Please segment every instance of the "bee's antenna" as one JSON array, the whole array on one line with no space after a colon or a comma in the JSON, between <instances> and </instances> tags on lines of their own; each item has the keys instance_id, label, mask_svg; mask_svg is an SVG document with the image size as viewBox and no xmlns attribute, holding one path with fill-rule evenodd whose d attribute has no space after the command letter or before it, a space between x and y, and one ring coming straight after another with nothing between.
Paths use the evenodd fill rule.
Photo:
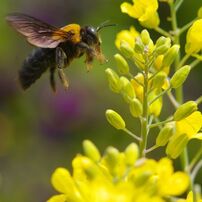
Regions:
<instances>
[{"instance_id":1,"label":"bee's antenna","mask_svg":"<svg viewBox=\"0 0 202 202\"><path fill-rule=\"evenodd\" d=\"M98 32L103 28L112 26L116 26L118 24L106 24L110 22L110 20L107 20L105 21L98 26L97 28L97 32Z\"/></svg>"}]
</instances>

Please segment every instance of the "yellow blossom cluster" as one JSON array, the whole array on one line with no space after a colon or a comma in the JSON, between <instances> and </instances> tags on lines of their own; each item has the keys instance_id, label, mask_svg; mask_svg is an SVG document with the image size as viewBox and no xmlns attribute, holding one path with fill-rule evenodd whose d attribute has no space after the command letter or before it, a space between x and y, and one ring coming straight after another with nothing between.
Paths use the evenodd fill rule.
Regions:
<instances>
[{"instance_id":1,"label":"yellow blossom cluster","mask_svg":"<svg viewBox=\"0 0 202 202\"><path fill-rule=\"evenodd\" d=\"M133 0L133 4L132 4L125 2L121 4L121 11L124 13L126 13L131 17L138 19L140 23L144 26L148 28L154 28L158 27L160 21L159 18L157 11L158 7L158 1L156 0L146 0L148 1L142 0Z\"/></svg>"},{"instance_id":2,"label":"yellow blossom cluster","mask_svg":"<svg viewBox=\"0 0 202 202\"><path fill-rule=\"evenodd\" d=\"M179 202L194 202L194 201L198 202L202 202L202 198L200 196L196 196L196 200L194 200L193 192L191 191L190 190L189 194L188 194L186 199L180 199L176 201Z\"/></svg>"},{"instance_id":3,"label":"yellow blossom cluster","mask_svg":"<svg viewBox=\"0 0 202 202\"><path fill-rule=\"evenodd\" d=\"M60 194L54 196L49 199L48 202L124 202L164 202L166 198L180 195L186 190L189 185L189 180L187 175L183 172L178 171L174 172L171 160L167 158L162 158L161 160L157 161L150 159L138 159L138 148L136 144L132 143L122 152L119 152L115 147L108 147L104 155L102 157L96 146L88 140L85 140L83 146L85 155L78 154L72 162L73 170L72 176L66 168L57 168L54 172L51 179L52 185Z\"/></svg>"},{"instance_id":4,"label":"yellow blossom cluster","mask_svg":"<svg viewBox=\"0 0 202 202\"><path fill-rule=\"evenodd\" d=\"M202 51L202 36L201 38L202 34L202 19L198 19L200 20L196 20L193 24L189 29L187 34L186 47L185 46L186 53L191 54L199 52L201 49Z\"/></svg>"},{"instance_id":5,"label":"yellow blossom cluster","mask_svg":"<svg viewBox=\"0 0 202 202\"><path fill-rule=\"evenodd\" d=\"M166 149L166 153L171 157L173 158L177 158L181 153L187 144L189 140L193 139L197 139L202 140L202 133L200 132L199 132L202 127L202 115L200 111L195 111L188 116L180 120L174 122L173 128L175 128L174 132L172 136L170 136L170 139Z\"/></svg>"}]
</instances>

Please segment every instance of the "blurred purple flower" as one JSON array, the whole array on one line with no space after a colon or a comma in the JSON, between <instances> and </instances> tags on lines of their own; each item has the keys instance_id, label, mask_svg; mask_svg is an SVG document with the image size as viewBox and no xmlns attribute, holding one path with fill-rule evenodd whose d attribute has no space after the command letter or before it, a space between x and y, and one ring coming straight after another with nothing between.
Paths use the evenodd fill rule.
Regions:
<instances>
[{"instance_id":1,"label":"blurred purple flower","mask_svg":"<svg viewBox=\"0 0 202 202\"><path fill-rule=\"evenodd\" d=\"M55 137L59 138L60 137L67 136L72 133L81 129L82 127L82 130L86 128L86 123L92 122L93 118L92 115L93 111L89 110L88 106L93 105L91 97L92 97L92 93L85 85L83 89L79 88L75 88L74 90L72 86L67 93L63 89L59 89L55 96L51 91L47 96L42 93L40 102L41 104L41 114L43 114L40 121L40 129L42 133L46 135L51 137Z\"/></svg>"}]
</instances>

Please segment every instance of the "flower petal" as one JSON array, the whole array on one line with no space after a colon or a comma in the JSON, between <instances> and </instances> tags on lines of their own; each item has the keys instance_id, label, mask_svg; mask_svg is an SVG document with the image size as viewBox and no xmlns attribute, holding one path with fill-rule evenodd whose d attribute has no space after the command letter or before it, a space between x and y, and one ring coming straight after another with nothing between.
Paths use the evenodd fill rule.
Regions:
<instances>
[{"instance_id":1,"label":"flower petal","mask_svg":"<svg viewBox=\"0 0 202 202\"><path fill-rule=\"evenodd\" d=\"M189 138L191 138L201 129L202 125L202 116L201 112L197 111L195 113L194 111L191 115L184 119L180 121L177 121L176 124L176 133L179 134L185 133Z\"/></svg>"},{"instance_id":2,"label":"flower petal","mask_svg":"<svg viewBox=\"0 0 202 202\"><path fill-rule=\"evenodd\" d=\"M73 181L68 170L64 168L57 168L53 174L51 180L53 186L58 192L63 193L69 193L71 189L72 191L73 185Z\"/></svg>"},{"instance_id":3,"label":"flower petal","mask_svg":"<svg viewBox=\"0 0 202 202\"><path fill-rule=\"evenodd\" d=\"M202 31L202 19L199 19L198 21L197 19L189 29L187 33L186 42L186 44L185 49L186 53L190 54L199 52L202 48L202 37L201 39Z\"/></svg>"},{"instance_id":4,"label":"flower petal","mask_svg":"<svg viewBox=\"0 0 202 202\"><path fill-rule=\"evenodd\" d=\"M202 133L198 133L194 135L193 134L192 139L197 139L202 140Z\"/></svg>"},{"instance_id":5,"label":"flower petal","mask_svg":"<svg viewBox=\"0 0 202 202\"><path fill-rule=\"evenodd\" d=\"M49 198L47 202L66 202L66 198L67 199L65 195L63 194L59 195L52 196L50 199Z\"/></svg>"}]
</instances>

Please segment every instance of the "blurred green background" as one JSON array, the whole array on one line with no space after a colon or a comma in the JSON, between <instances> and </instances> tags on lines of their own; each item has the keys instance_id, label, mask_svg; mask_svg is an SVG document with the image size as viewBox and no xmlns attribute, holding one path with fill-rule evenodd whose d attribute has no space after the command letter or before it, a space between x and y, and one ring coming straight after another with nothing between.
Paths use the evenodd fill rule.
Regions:
<instances>
[{"instance_id":1,"label":"blurred green background","mask_svg":"<svg viewBox=\"0 0 202 202\"><path fill-rule=\"evenodd\" d=\"M132 23L140 30L136 21L120 13L119 5L123 1L103 0L46 0L42 1L38 0L33 1L29 0L1 0L0 13L0 202L21 202L25 201L34 202L43 202L55 192L50 183L50 178L51 174L56 167L61 166L71 168L71 160L81 149L82 140L87 139L93 140L102 152L108 145L114 145L120 149L124 149L126 145L132 141L131 137L126 136L123 132L114 130L106 121L104 113L107 108L112 108L122 114L127 123L128 127L138 133L139 129L139 124L133 120L126 105L120 97L110 92L104 70L109 67L115 68L115 64L113 60L113 56L117 51L114 45L114 40L117 32L123 29L127 29ZM67 24L75 22L81 25L92 25L96 26L105 20L109 20L114 23L118 23L118 26L109 28L102 31L102 49L110 63L100 65L95 61L93 70L89 73L85 72L84 57L75 61L65 71L70 81L70 87L68 92L64 92L63 88L57 80L58 91L56 95L52 93L49 84L49 77L48 73L44 74L30 89L24 92L20 89L17 79L19 69L23 61L33 48L18 34L9 27L4 20L7 13L22 12L36 17L56 26L63 26ZM201 94L202 90L201 80L202 76L202 68L196 66L185 85L186 99L195 99ZM192 1L186 0L179 12L179 24L182 25L188 22L196 16L197 10L201 3L197 0ZM164 4L160 5L161 26L165 28L169 25L166 18L169 14L168 7ZM165 107L162 113L162 116L173 111L169 102L165 99ZM160 150L158 150L151 155L157 159L165 154ZM199 144L193 141L189 145L190 149L195 149ZM159 36L155 32L151 32L153 40ZM202 177L198 175L198 183ZM185 35L181 42L185 42ZM154 142L154 135L150 143Z\"/></svg>"}]
</instances>

